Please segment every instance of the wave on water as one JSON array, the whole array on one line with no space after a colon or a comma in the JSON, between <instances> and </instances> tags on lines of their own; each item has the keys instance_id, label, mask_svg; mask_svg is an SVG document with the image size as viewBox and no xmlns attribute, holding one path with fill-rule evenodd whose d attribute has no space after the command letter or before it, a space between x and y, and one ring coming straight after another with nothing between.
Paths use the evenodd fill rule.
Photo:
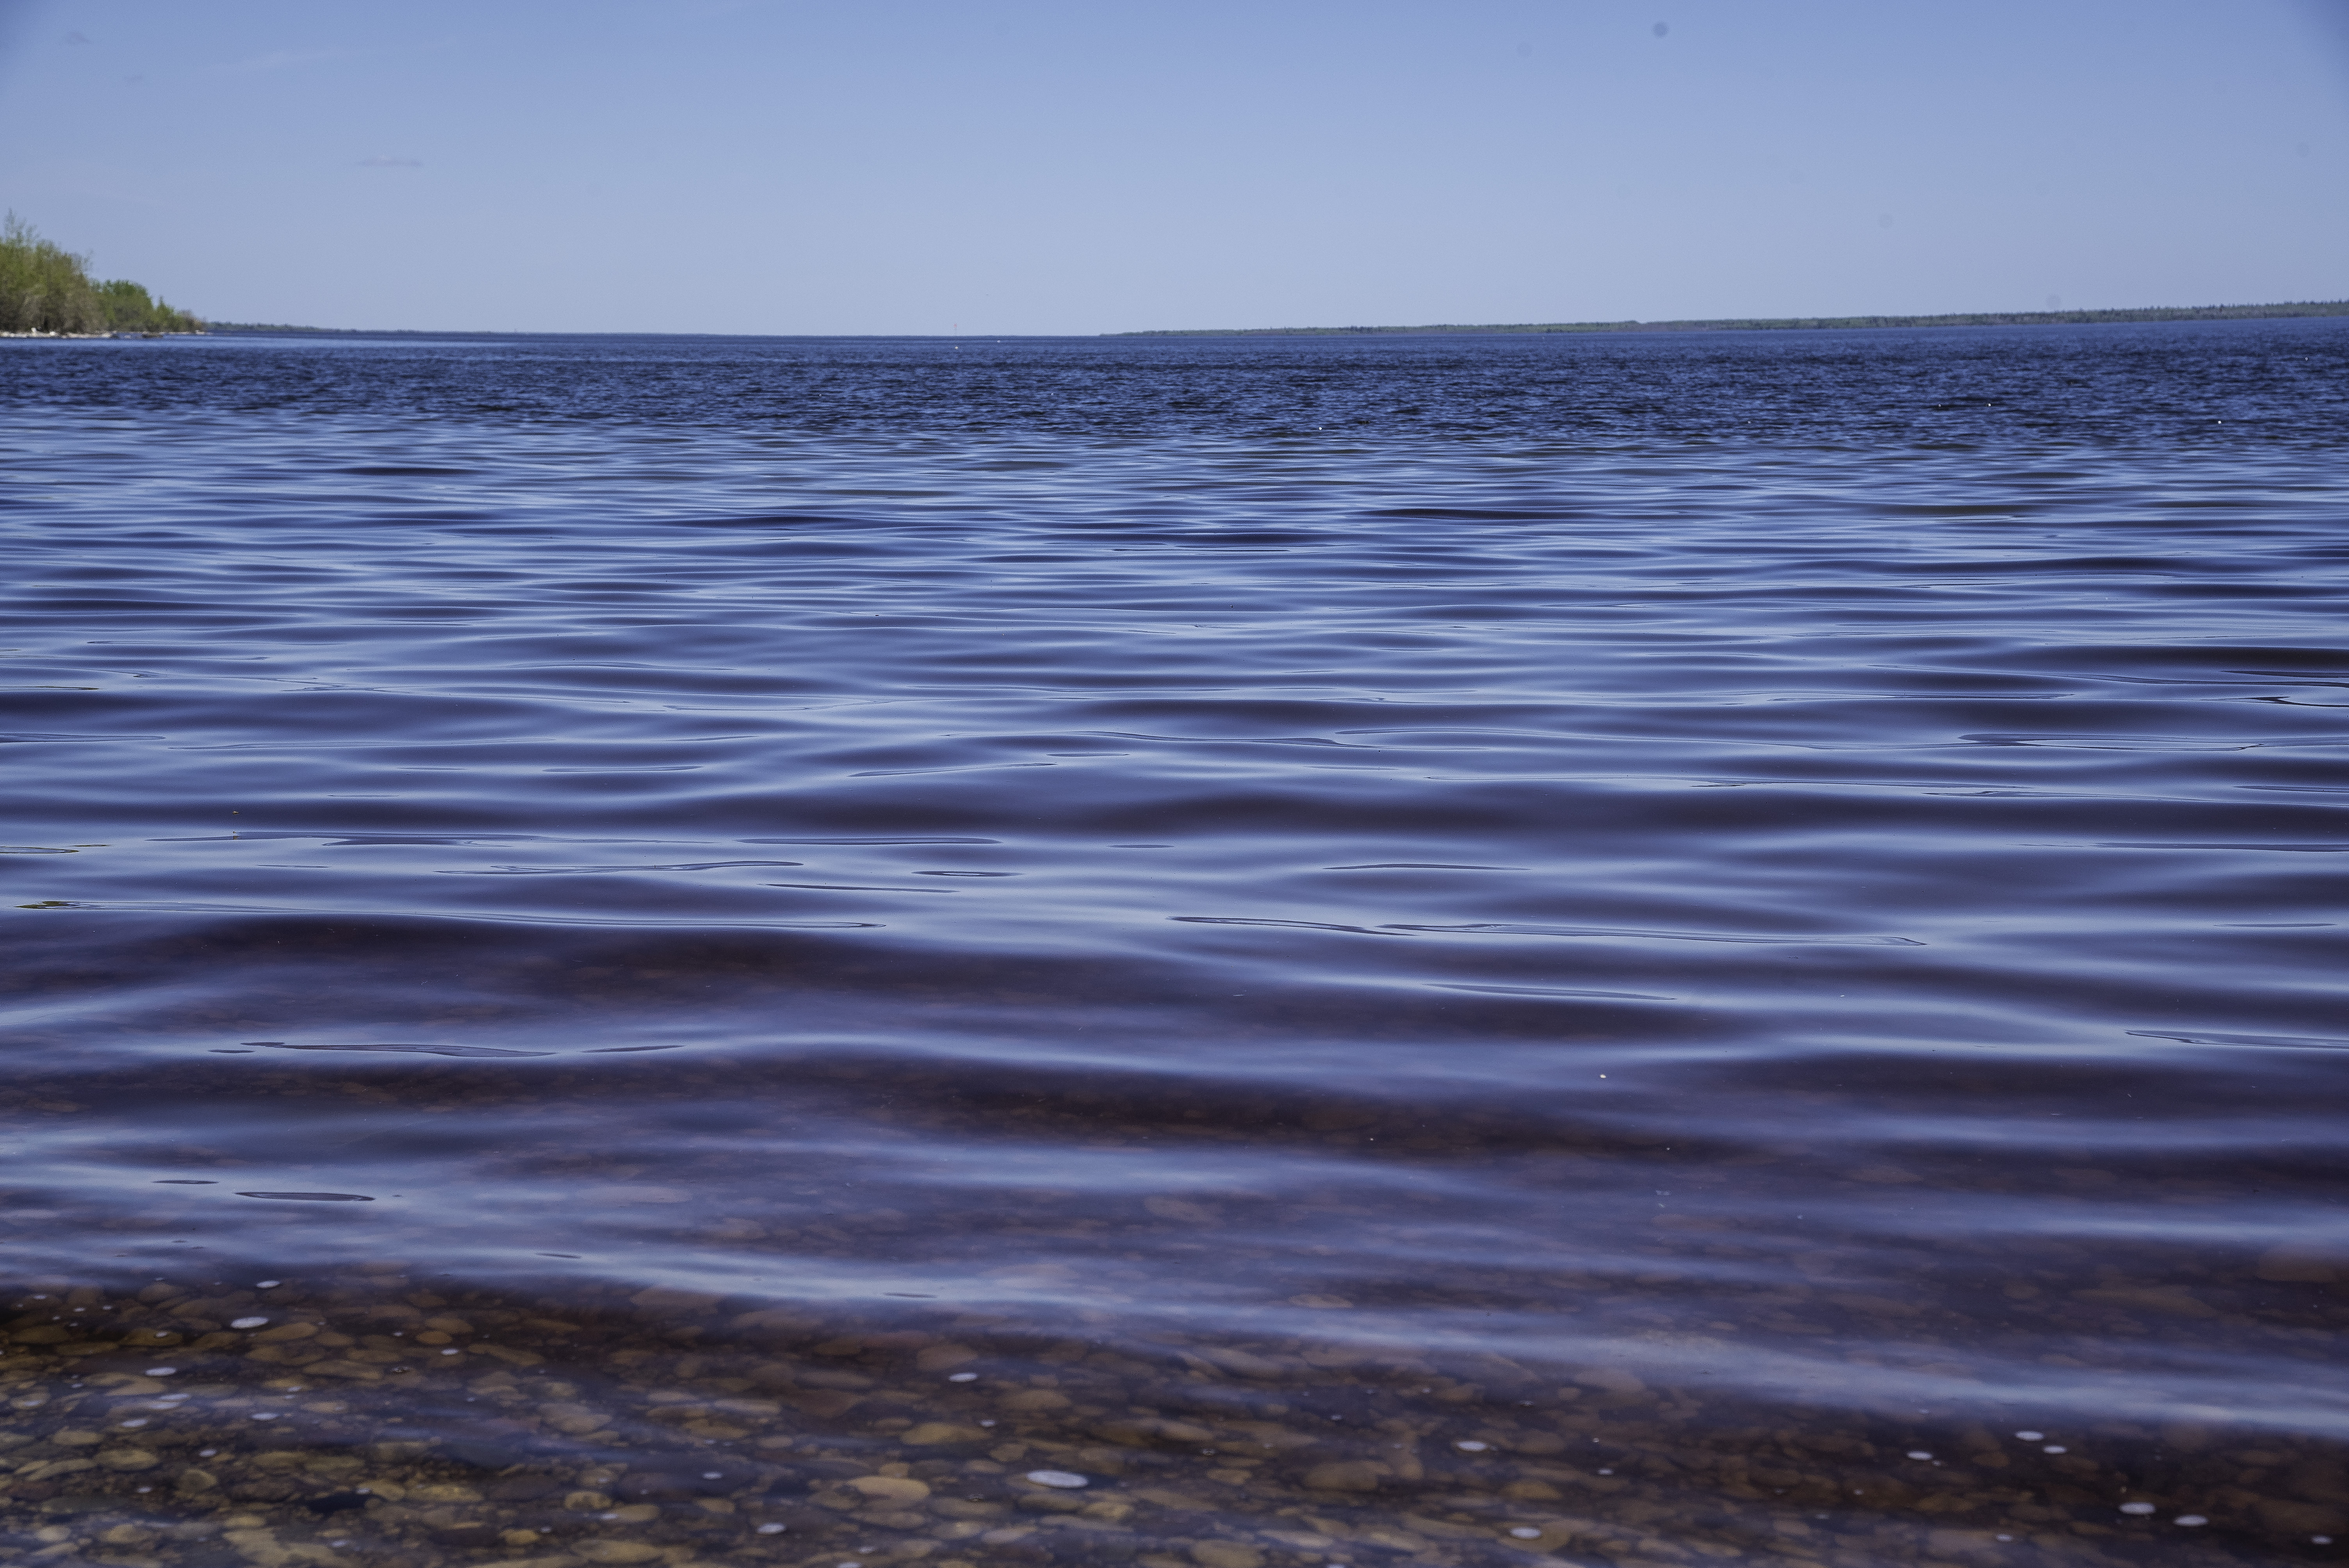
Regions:
<instances>
[{"instance_id":1,"label":"wave on water","mask_svg":"<svg viewBox=\"0 0 2349 1568\"><path fill-rule=\"evenodd\" d=\"M119 1563L824 1563L1631 1564L1758 1555L1847 1564L2320 1562L2349 1532L2349 1402L2325 1376L2344 1325L2340 1011L2341 477L2349 326L2287 321L1734 337L945 343L617 339L6 344L9 837L5 1333L0 1553Z\"/></svg>"}]
</instances>

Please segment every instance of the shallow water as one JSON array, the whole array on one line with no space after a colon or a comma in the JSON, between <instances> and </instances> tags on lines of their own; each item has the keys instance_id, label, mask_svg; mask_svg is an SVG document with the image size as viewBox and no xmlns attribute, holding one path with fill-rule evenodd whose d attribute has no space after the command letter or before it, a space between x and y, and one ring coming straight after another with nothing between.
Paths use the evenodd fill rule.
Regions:
<instances>
[{"instance_id":1,"label":"shallow water","mask_svg":"<svg viewBox=\"0 0 2349 1568\"><path fill-rule=\"evenodd\" d=\"M1464 1562L2326 1560L2349 1532L2342 1202L2343 509L2349 326L2321 321L1854 334L1316 341L246 340L0 346L8 592L7 1259L14 1290L13 1549L108 1561L668 1561ZM1087 1489L1022 1481L1046 1458Z\"/></svg>"}]
</instances>

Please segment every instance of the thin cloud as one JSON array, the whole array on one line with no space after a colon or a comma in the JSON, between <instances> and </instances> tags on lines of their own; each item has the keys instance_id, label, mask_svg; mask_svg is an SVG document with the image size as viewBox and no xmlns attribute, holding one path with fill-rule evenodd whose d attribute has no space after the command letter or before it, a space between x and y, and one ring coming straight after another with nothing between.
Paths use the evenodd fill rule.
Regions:
<instances>
[{"instance_id":1,"label":"thin cloud","mask_svg":"<svg viewBox=\"0 0 2349 1568\"><path fill-rule=\"evenodd\" d=\"M358 160L357 166L367 168L423 168L421 160L410 158L385 156L373 156Z\"/></svg>"}]
</instances>

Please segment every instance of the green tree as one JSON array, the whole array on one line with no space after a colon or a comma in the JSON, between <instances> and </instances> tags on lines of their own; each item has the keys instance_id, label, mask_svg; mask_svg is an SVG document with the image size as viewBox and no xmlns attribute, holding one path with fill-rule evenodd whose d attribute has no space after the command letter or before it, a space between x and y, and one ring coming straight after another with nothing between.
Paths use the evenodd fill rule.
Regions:
<instances>
[{"instance_id":1,"label":"green tree","mask_svg":"<svg viewBox=\"0 0 2349 1568\"><path fill-rule=\"evenodd\" d=\"M96 284L96 294L108 330L121 332L191 332L202 330L196 319L150 297L145 287L129 280L110 280Z\"/></svg>"},{"instance_id":2,"label":"green tree","mask_svg":"<svg viewBox=\"0 0 2349 1568\"><path fill-rule=\"evenodd\" d=\"M88 257L70 253L41 235L12 211L0 223L0 332L91 334L109 332L195 332L202 330L200 321L151 297L143 286L124 279L94 284L88 273Z\"/></svg>"}]
</instances>

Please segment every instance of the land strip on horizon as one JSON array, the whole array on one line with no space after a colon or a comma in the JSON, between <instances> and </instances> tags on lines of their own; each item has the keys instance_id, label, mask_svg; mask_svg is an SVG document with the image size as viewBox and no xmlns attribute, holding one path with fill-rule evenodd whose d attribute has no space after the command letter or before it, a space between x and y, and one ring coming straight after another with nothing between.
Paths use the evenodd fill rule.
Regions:
<instances>
[{"instance_id":1,"label":"land strip on horizon","mask_svg":"<svg viewBox=\"0 0 2349 1568\"><path fill-rule=\"evenodd\" d=\"M1924 315L1863 315L1841 317L1744 318L1526 324L1373 325L1207 329L1156 329L1102 335L1116 336L1238 336L1601 333L1806 330L1990 325L2015 325L2277 318L2349 315L2349 300L2260 304L2122 309L1967 313Z\"/></svg>"},{"instance_id":2,"label":"land strip on horizon","mask_svg":"<svg viewBox=\"0 0 2349 1568\"><path fill-rule=\"evenodd\" d=\"M1109 337L1161 337L1651 333L1663 332L1840 330L1877 328L2060 325L2349 316L2349 300L2251 304L1828 317L1732 318L1560 323L1154 329L1090 335ZM603 335L593 334L540 334L468 330L331 328L293 325L211 321L202 329L211 334L364 336L458 336ZM950 336L1064 335L981 334L743 334L748 336ZM700 334L615 334L618 335L736 335Z\"/></svg>"}]
</instances>

